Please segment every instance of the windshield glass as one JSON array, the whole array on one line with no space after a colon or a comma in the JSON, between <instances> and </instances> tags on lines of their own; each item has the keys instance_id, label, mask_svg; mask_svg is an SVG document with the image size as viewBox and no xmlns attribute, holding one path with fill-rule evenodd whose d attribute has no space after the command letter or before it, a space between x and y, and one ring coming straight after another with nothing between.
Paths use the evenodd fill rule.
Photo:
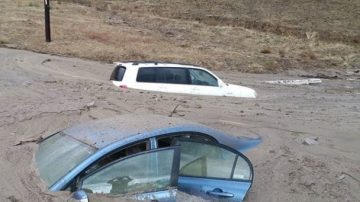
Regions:
<instances>
[{"instance_id":1,"label":"windshield glass","mask_svg":"<svg viewBox=\"0 0 360 202\"><path fill-rule=\"evenodd\" d=\"M40 176L49 186L53 185L57 181L66 174L72 169L96 151L96 149L85 144L62 132L60 132L55 135L47 139L40 143L38 150L36 154L36 160Z\"/></svg>"}]
</instances>

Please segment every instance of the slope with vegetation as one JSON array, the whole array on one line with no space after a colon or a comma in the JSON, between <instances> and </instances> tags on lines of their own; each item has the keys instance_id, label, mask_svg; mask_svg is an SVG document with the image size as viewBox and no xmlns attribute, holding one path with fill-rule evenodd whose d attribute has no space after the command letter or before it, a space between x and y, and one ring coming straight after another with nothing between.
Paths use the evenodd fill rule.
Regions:
<instances>
[{"instance_id":1,"label":"slope with vegetation","mask_svg":"<svg viewBox=\"0 0 360 202\"><path fill-rule=\"evenodd\" d=\"M230 0L212 1L198 0L154 1L140 0L136 1L124 0L113 1L91 0L64 0L52 1L52 32L53 42L48 44L44 42L43 19L43 11L42 4L35 0L0 1L0 6L4 12L0 13L0 45L5 46L106 61L127 60L153 60L186 62L201 65L214 69L228 69L249 72L277 72L289 69L330 68L358 68L360 63L360 1L354 0L343 1L339 0L324 1L320 0L273 0L269 1L261 0Z\"/></svg>"}]
</instances>

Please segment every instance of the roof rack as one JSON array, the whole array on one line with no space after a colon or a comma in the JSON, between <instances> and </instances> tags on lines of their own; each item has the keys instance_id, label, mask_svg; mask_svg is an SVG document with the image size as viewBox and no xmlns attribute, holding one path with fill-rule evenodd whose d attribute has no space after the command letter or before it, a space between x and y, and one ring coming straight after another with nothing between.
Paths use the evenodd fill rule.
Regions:
<instances>
[{"instance_id":1,"label":"roof rack","mask_svg":"<svg viewBox=\"0 0 360 202\"><path fill-rule=\"evenodd\" d=\"M132 65L138 65L142 63L154 63L156 65L160 63L164 63L164 64L168 63L169 64L173 64L186 65L200 67L200 66L193 64L185 63L177 62L161 61L135 61L131 60L129 61L120 61L120 63L132 63Z\"/></svg>"},{"instance_id":2,"label":"roof rack","mask_svg":"<svg viewBox=\"0 0 360 202\"><path fill-rule=\"evenodd\" d=\"M158 64L156 63L160 63L162 62L154 61L140 61L131 60L127 61L120 61L120 63L133 63L133 65L137 65L141 63L153 63Z\"/></svg>"}]
</instances>

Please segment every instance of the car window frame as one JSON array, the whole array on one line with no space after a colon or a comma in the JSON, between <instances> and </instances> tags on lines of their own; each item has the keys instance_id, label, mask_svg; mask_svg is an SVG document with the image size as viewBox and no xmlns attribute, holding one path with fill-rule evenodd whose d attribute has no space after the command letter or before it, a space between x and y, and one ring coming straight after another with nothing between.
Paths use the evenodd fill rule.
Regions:
<instances>
[{"instance_id":1,"label":"car window frame","mask_svg":"<svg viewBox=\"0 0 360 202\"><path fill-rule=\"evenodd\" d=\"M92 164L88 166L74 178L74 180L67 185L65 189L67 189L70 187L74 187L70 190L75 190L77 186L75 186L80 179L85 177L91 173L101 168L101 167L97 168L92 171L88 173L87 172L91 167L98 163L105 158L110 155L112 155L123 150L136 145L142 142L146 142L147 146L147 150L146 151L150 151L156 149L160 149L158 146L158 140L159 138L174 137L181 135L196 135L204 137L209 139L209 141L203 141L206 142L211 142L218 143L217 139L205 133L196 132L192 131L182 131L180 132L168 133L155 136L152 138L155 138L156 143L156 147L154 148L151 147L151 138L142 139L137 141L132 142L128 144L122 146L104 155L95 161L91 163ZM162 148L166 148L174 146L172 145L171 145L167 147L160 147ZM128 157L126 156L116 160L118 160ZM143 152L138 152L140 153L145 152L145 151L141 151ZM113 162L106 164L107 165L111 163ZM180 138L182 137L178 137L176 138ZM75 180L75 184L73 184L74 182Z\"/></svg>"},{"instance_id":2,"label":"car window frame","mask_svg":"<svg viewBox=\"0 0 360 202\"><path fill-rule=\"evenodd\" d=\"M83 181L94 174L104 169L122 161L141 155L147 154L150 153L154 153L165 150L174 150L174 151L171 174L170 183L171 185L166 189L160 190L155 190L157 191L155 192L169 190L167 189L172 188L177 187L178 183L179 174L180 160L180 146L174 146L161 148L148 150L143 152L137 153L117 160L103 166L89 173L76 181L76 190L80 190L82 189ZM146 193L150 193L154 191L149 191L147 192L135 192L138 194ZM132 193L127 193L123 195L130 194Z\"/></svg>"},{"instance_id":3,"label":"car window frame","mask_svg":"<svg viewBox=\"0 0 360 202\"><path fill-rule=\"evenodd\" d=\"M70 189L71 191L75 191L79 188L77 186L80 180L93 172L94 172L103 167L113 162L115 162L113 161L106 164L93 170L88 173L87 172L91 167L98 163L105 158L116 153L128 148L132 146L134 146L142 142L146 142L147 146L146 144L147 149L144 151L139 152L134 154L128 155L129 156L135 155L140 153L153 150L152 148L151 150L151 142L150 138L145 138L147 139L143 139L136 141L130 143L122 146L111 151L101 157L100 158L93 162L79 173L78 172L77 176L72 179L62 190ZM128 156L124 156L124 157L117 159L114 161L120 160L125 158Z\"/></svg>"},{"instance_id":4,"label":"car window frame","mask_svg":"<svg viewBox=\"0 0 360 202\"><path fill-rule=\"evenodd\" d=\"M189 139L185 138L178 138L178 139L189 142L203 143L219 147L235 153L236 157L235 156L234 162L232 168L231 174L231 178L225 178L197 176L185 175L181 175L180 172L180 166L179 169L179 177L184 177L199 178L208 179L221 180L225 180L241 182L250 182L252 185L254 176L254 170L253 166L251 162L245 155L238 151L237 150L225 145L208 141L206 142L198 140ZM250 180L238 179L234 179L234 174L237 163L239 156L243 158L246 161L250 168L250 172L251 176L250 175ZM172 145L174 146L180 146L181 148L181 145L175 145L175 138Z\"/></svg>"}]
</instances>

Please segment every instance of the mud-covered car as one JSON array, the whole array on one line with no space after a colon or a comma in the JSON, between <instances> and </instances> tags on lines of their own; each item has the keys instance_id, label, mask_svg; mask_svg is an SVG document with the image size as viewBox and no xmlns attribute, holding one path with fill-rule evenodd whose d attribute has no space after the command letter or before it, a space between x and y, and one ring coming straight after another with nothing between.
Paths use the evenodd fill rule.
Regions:
<instances>
[{"instance_id":1,"label":"mud-covered car","mask_svg":"<svg viewBox=\"0 0 360 202\"><path fill-rule=\"evenodd\" d=\"M124 88L130 88L137 89L170 93L177 93L201 95L224 96L228 96L250 98L256 98L257 94L255 90L247 87L226 83L214 74L205 68L193 65L171 63L149 62L137 62L131 61L129 62L122 62L116 63L116 66L111 75L110 78L114 85Z\"/></svg>"},{"instance_id":2,"label":"mud-covered car","mask_svg":"<svg viewBox=\"0 0 360 202\"><path fill-rule=\"evenodd\" d=\"M74 192L73 196L80 201L87 201L87 193L99 193L114 196L124 196L140 200L174 201L178 190L207 199L224 198L230 201L242 201L247 194L252 184L254 175L252 165L248 158L241 153L255 146L260 142L260 138L235 137L207 127L203 125L194 123L179 119L154 115L123 115L118 117L77 125L58 132L42 140L35 156L36 162L41 179L48 185L50 191L68 190Z\"/></svg>"}]
</instances>

